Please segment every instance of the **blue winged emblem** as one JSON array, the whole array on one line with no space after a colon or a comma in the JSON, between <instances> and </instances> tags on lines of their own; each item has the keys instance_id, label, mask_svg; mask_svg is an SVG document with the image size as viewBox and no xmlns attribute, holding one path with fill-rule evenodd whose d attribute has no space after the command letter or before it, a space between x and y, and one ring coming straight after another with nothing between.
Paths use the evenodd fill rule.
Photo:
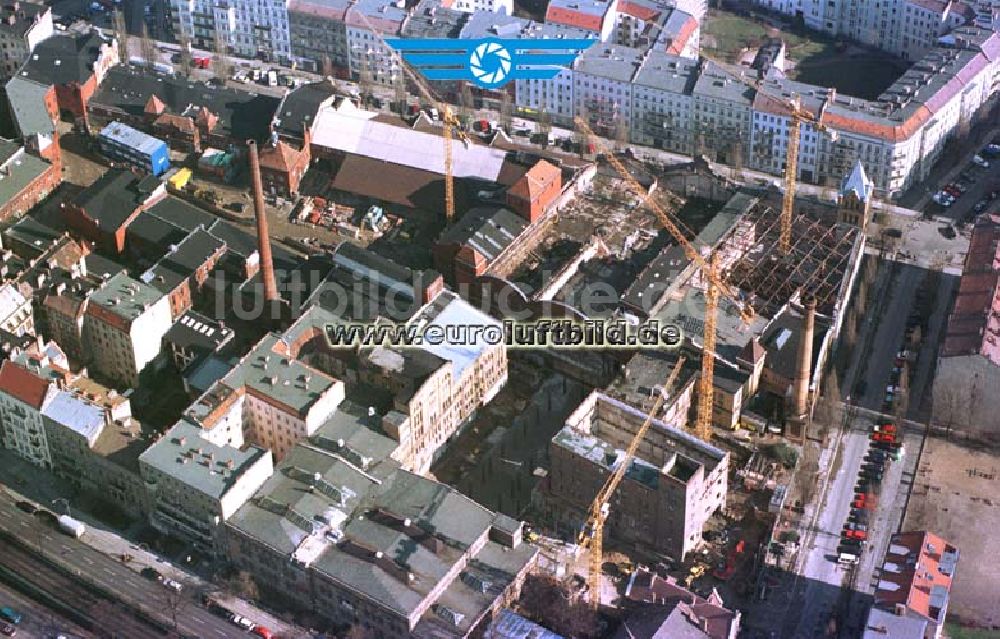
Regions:
<instances>
[{"instance_id":1,"label":"blue winged emblem","mask_svg":"<svg viewBox=\"0 0 1000 639\"><path fill-rule=\"evenodd\" d=\"M595 43L597 39L498 39L492 38L469 40L447 39L412 39L396 38L386 40L387 44L398 51L406 62L418 70L429 80L463 80L472 82L486 89L496 89L516 79L550 79L572 63L582 52Z\"/></svg>"}]
</instances>

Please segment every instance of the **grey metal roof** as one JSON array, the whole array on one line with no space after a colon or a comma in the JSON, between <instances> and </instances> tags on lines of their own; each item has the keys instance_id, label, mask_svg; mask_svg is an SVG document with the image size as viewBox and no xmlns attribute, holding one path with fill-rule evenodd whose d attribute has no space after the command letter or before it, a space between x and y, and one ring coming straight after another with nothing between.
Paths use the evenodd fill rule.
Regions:
<instances>
[{"instance_id":1,"label":"grey metal roof","mask_svg":"<svg viewBox=\"0 0 1000 639\"><path fill-rule=\"evenodd\" d=\"M338 406L336 411L320 426L310 439L314 446L341 455L359 467L367 467L373 462L388 459L399 446L398 442L386 436L381 427L382 419L380 414L370 414L369 409L349 401L344 401Z\"/></svg>"},{"instance_id":2,"label":"grey metal roof","mask_svg":"<svg viewBox=\"0 0 1000 639\"><path fill-rule=\"evenodd\" d=\"M246 387L264 396L272 398L300 413L305 413L334 384L336 380L294 358L276 353L274 349L280 337L274 334L269 334L262 338L254 348L225 378L225 383L232 388Z\"/></svg>"},{"instance_id":3,"label":"grey metal roof","mask_svg":"<svg viewBox=\"0 0 1000 639\"><path fill-rule=\"evenodd\" d=\"M469 245L489 261L499 256L527 227L526 220L505 208L476 207L470 210L455 224L448 228L438 241L439 244Z\"/></svg>"},{"instance_id":4,"label":"grey metal roof","mask_svg":"<svg viewBox=\"0 0 1000 639\"><path fill-rule=\"evenodd\" d=\"M104 409L65 390L60 390L42 410L42 414L54 423L72 430L86 439L89 445L93 446L100 434L105 424L105 418Z\"/></svg>"},{"instance_id":5,"label":"grey metal roof","mask_svg":"<svg viewBox=\"0 0 1000 639\"><path fill-rule=\"evenodd\" d=\"M45 97L50 87L27 77L15 76L6 85L7 98L18 133L23 137L35 134L50 135L56 130L45 104Z\"/></svg>"},{"instance_id":6,"label":"grey metal roof","mask_svg":"<svg viewBox=\"0 0 1000 639\"><path fill-rule=\"evenodd\" d=\"M100 307L112 313L129 321L134 320L143 314L149 306L163 298L163 293L148 285L132 278L123 273L114 276L106 282L97 290L92 293L89 299L90 304Z\"/></svg>"},{"instance_id":7,"label":"grey metal roof","mask_svg":"<svg viewBox=\"0 0 1000 639\"><path fill-rule=\"evenodd\" d=\"M497 13L486 11L477 11L467 15L468 19L462 27L459 36L464 39L482 38L490 36L508 38L520 37L521 33L527 28L531 21L517 16L509 16L505 13Z\"/></svg>"},{"instance_id":8,"label":"grey metal roof","mask_svg":"<svg viewBox=\"0 0 1000 639\"><path fill-rule=\"evenodd\" d=\"M637 86L653 88L676 94L690 95L698 76L698 65L697 61L673 55L655 49L649 51L634 78L634 82Z\"/></svg>"},{"instance_id":9,"label":"grey metal roof","mask_svg":"<svg viewBox=\"0 0 1000 639\"><path fill-rule=\"evenodd\" d=\"M122 169L111 169L99 177L94 183L87 187L73 200L74 204L85 210L88 216L96 221L99 228L106 232L111 232L117 229L144 203L149 199L152 189L160 185L158 180L149 181L130 171Z\"/></svg>"},{"instance_id":10,"label":"grey metal roof","mask_svg":"<svg viewBox=\"0 0 1000 639\"><path fill-rule=\"evenodd\" d=\"M631 82L639 67L644 51L636 48L600 43L587 49L576 61L574 68L577 73L583 73L626 83Z\"/></svg>"},{"instance_id":11,"label":"grey metal roof","mask_svg":"<svg viewBox=\"0 0 1000 639\"><path fill-rule=\"evenodd\" d=\"M3 169L0 173L0 204L5 204L18 195L51 167L49 163L35 156L25 152L15 144L5 140L0 140L3 148L2 152L5 157L2 162ZM14 150L12 154L8 154L12 146Z\"/></svg>"},{"instance_id":12,"label":"grey metal roof","mask_svg":"<svg viewBox=\"0 0 1000 639\"><path fill-rule=\"evenodd\" d=\"M251 465L270 452L253 445L248 446L243 450L230 446L219 446L201 437L201 428L183 419L171 428L139 457L140 464L144 464L161 472L190 488L214 499L220 499L239 478L247 466Z\"/></svg>"},{"instance_id":13,"label":"grey metal roof","mask_svg":"<svg viewBox=\"0 0 1000 639\"><path fill-rule=\"evenodd\" d=\"M870 610L864 632L863 639L910 639L916 637L924 637L928 622L924 619L908 616L897 615L892 611L888 611L873 607Z\"/></svg>"},{"instance_id":14,"label":"grey metal roof","mask_svg":"<svg viewBox=\"0 0 1000 639\"><path fill-rule=\"evenodd\" d=\"M144 282L165 293L170 293L182 282L192 276L200 268L206 265L212 257L225 248L224 242L203 229L196 229L179 244L139 278Z\"/></svg>"},{"instance_id":15,"label":"grey metal roof","mask_svg":"<svg viewBox=\"0 0 1000 639\"><path fill-rule=\"evenodd\" d=\"M420 0L403 26L399 35L410 38L454 38L460 36L463 24L469 15L468 13L443 7L438 0Z\"/></svg>"},{"instance_id":16,"label":"grey metal roof","mask_svg":"<svg viewBox=\"0 0 1000 639\"><path fill-rule=\"evenodd\" d=\"M144 117L146 103L154 94L166 105L168 112L179 115L192 106L196 108L205 107L219 118L217 131L237 141L252 139L263 141L269 138L271 124L280 103L280 97L215 86L205 83L167 75L127 65L118 65L109 70L104 80L91 99L91 103L114 108L134 117Z\"/></svg>"},{"instance_id":17,"label":"grey metal roof","mask_svg":"<svg viewBox=\"0 0 1000 639\"><path fill-rule=\"evenodd\" d=\"M192 348L208 352L214 352L233 338L233 330L193 310L189 310L174 323L164 336L165 342L186 348Z\"/></svg>"}]
</instances>

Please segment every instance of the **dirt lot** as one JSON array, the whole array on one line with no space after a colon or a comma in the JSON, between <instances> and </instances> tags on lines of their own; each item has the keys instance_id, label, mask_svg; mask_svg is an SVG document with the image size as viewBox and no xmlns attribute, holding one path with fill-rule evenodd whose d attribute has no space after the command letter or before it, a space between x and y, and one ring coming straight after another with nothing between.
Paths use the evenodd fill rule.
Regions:
<instances>
[{"instance_id":1,"label":"dirt lot","mask_svg":"<svg viewBox=\"0 0 1000 639\"><path fill-rule=\"evenodd\" d=\"M949 612L949 619L988 628L1000 628L1000 573L997 569L996 558L1000 553L1000 535L995 534L1000 527L1000 457L996 452L974 450L943 439L928 439L920 464L910 503L906 515L904 530L931 530L957 546L961 551Z\"/></svg>"}]
</instances>

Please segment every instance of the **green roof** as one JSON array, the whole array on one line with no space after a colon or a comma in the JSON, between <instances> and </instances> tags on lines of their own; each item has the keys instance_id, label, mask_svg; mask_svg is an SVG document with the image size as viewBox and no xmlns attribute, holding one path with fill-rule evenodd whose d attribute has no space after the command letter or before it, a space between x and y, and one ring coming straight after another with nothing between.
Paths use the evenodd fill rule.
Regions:
<instances>
[{"instance_id":1,"label":"green roof","mask_svg":"<svg viewBox=\"0 0 1000 639\"><path fill-rule=\"evenodd\" d=\"M130 321L135 320L145 312L149 306L160 300L165 295L158 290L123 273L119 273L110 279L89 297L91 303Z\"/></svg>"},{"instance_id":2,"label":"green roof","mask_svg":"<svg viewBox=\"0 0 1000 639\"><path fill-rule=\"evenodd\" d=\"M0 160L3 164L3 169L0 173L0 205L5 204L10 201L23 191L52 165L47 162L23 151L20 146L7 140L0 139Z\"/></svg>"},{"instance_id":3,"label":"green roof","mask_svg":"<svg viewBox=\"0 0 1000 639\"><path fill-rule=\"evenodd\" d=\"M181 420L165 433L162 438L147 449L139 458L140 466L146 465L167 475L197 491L215 499L220 499L242 474L244 468L257 462L261 457L271 453L253 445L242 451L232 446L219 446L201 437L201 428L185 420Z\"/></svg>"},{"instance_id":4,"label":"green roof","mask_svg":"<svg viewBox=\"0 0 1000 639\"><path fill-rule=\"evenodd\" d=\"M313 403L336 382L332 377L305 364L300 360L275 352L275 347L282 338L275 334L268 334L257 345L224 379L225 384L232 388L246 387L261 395L272 398L300 413L306 413Z\"/></svg>"}]
</instances>

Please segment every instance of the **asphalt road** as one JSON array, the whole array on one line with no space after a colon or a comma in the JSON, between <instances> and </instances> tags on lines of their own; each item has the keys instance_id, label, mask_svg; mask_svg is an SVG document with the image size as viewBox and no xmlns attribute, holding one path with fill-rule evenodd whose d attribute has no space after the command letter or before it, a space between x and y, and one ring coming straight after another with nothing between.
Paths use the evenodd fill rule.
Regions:
<instances>
[{"instance_id":1,"label":"asphalt road","mask_svg":"<svg viewBox=\"0 0 1000 639\"><path fill-rule=\"evenodd\" d=\"M142 577L123 564L108 557L77 540L63 534L45 522L18 509L6 494L0 497L0 529L42 549L43 554L77 573L78 578L115 594L117 600L149 611L166 623L171 623L172 609L176 609L179 630L186 635L205 638L232 637L245 635L226 620L216 616L196 604L193 589L188 588L178 597L172 595L161 585ZM58 596L64 593L68 582L81 586L59 573L59 579L47 584L46 590ZM35 575L30 566L43 566L37 559L24 567L24 576Z\"/></svg>"},{"instance_id":2,"label":"asphalt road","mask_svg":"<svg viewBox=\"0 0 1000 639\"><path fill-rule=\"evenodd\" d=\"M872 575L881 562L889 537L896 529L891 517L899 517L898 492L905 462L890 464L883 479L866 546L859 566L849 574L836 563L842 527L848 518L861 465L869 448L869 438L875 419L866 413L847 410L839 453L840 462L835 475L830 478L812 529L807 534L803 551L807 553L789 597L789 613L784 622L783 636L794 639L807 639L824 636L829 618L844 612L842 602L845 595L857 604L848 606L846 617L840 617L841 627L860 627L865 613L863 595L871 592ZM882 261L882 269L869 296L875 303L866 313L866 320L860 332L861 346L847 377L855 389L858 378L866 381L865 392L853 394L852 401L862 407L880 411L895 354L900 346L916 293L926 273L919 268ZM907 435L907 447L914 452L919 444L919 435ZM856 590L862 597L852 597L848 591Z\"/></svg>"},{"instance_id":3,"label":"asphalt road","mask_svg":"<svg viewBox=\"0 0 1000 639\"><path fill-rule=\"evenodd\" d=\"M0 605L12 607L23 615L22 621L17 627L17 638L46 639L62 634L69 639L88 639L94 636L85 630L34 600L4 584L0 583Z\"/></svg>"},{"instance_id":4,"label":"asphalt road","mask_svg":"<svg viewBox=\"0 0 1000 639\"><path fill-rule=\"evenodd\" d=\"M958 198L952 206L945 208L929 200L924 210L931 214L952 220L954 222L964 221L968 224L977 214L974 210L975 205L991 191L1000 189L1000 157L991 159L989 167L985 169L979 168L972 164L970 154L959 167L964 171L968 170L976 179L968 185L968 190ZM927 182L927 188L935 187L939 189L948 184L958 181L959 176L950 174L935 182ZM1000 197L990 203L984 212L994 212L1000 209Z\"/></svg>"}]
</instances>

